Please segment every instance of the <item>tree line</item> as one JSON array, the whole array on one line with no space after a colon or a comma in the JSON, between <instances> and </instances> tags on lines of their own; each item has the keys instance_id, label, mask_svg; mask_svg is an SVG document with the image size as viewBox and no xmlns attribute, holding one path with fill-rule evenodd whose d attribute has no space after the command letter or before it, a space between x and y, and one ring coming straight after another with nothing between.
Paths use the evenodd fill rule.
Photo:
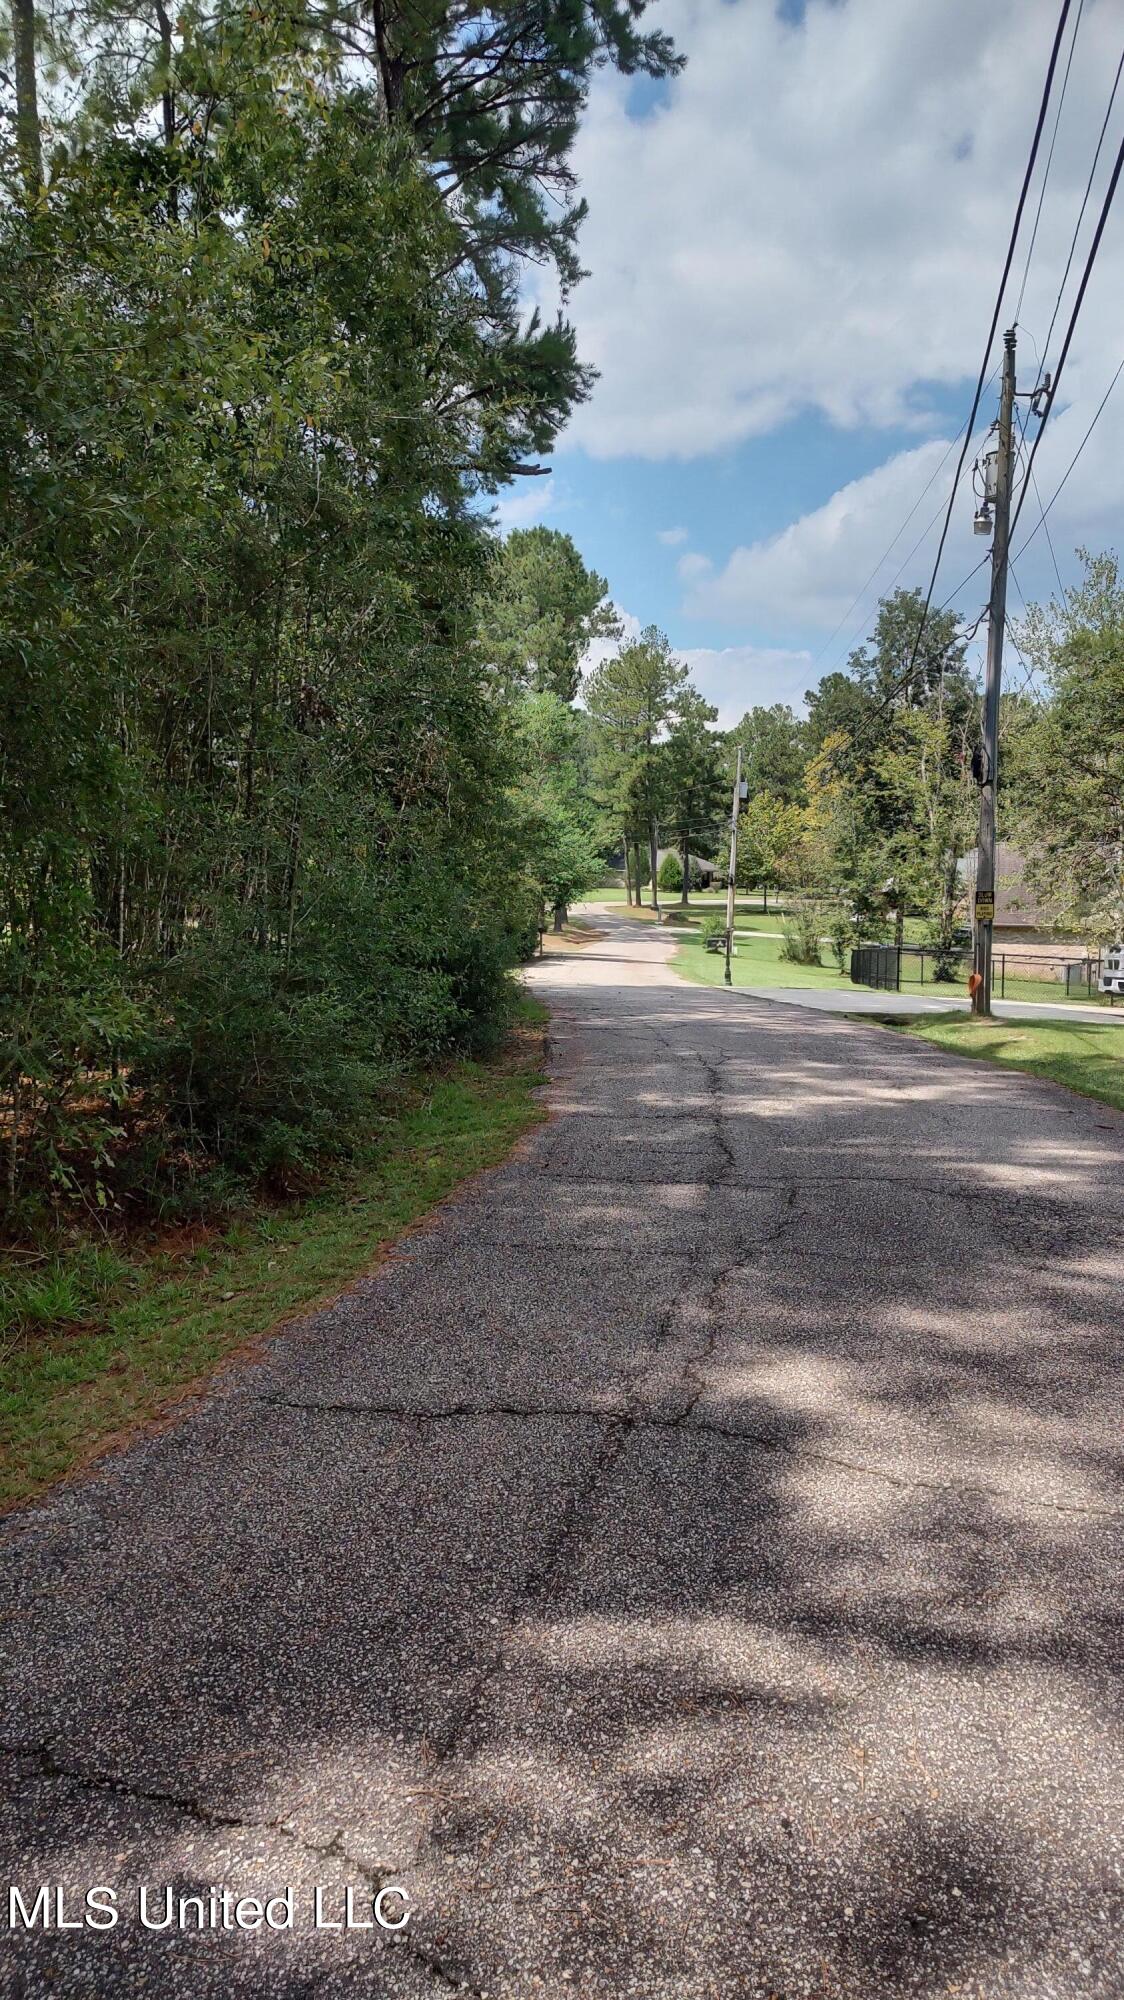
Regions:
<instances>
[{"instance_id":1,"label":"tree line","mask_svg":"<svg viewBox=\"0 0 1124 2000\"><path fill-rule=\"evenodd\" d=\"M919 591L898 590L881 601L871 639L807 695L805 717L782 706L749 711L732 736L741 743L750 785L742 848L746 878L807 889L834 908L833 926L841 947L862 937L901 941L906 914L923 919L925 940L941 958L951 959L970 920L964 859L976 846L981 755L979 674L969 661L964 627L952 612L931 613L911 669L922 603ZM1033 605L1010 633L1000 721L999 836L1021 850L1026 877L1048 925L1099 946L1124 936L1124 592L1115 555L1080 552L1081 580L1045 604Z\"/></svg>"},{"instance_id":2,"label":"tree line","mask_svg":"<svg viewBox=\"0 0 1124 2000\"><path fill-rule=\"evenodd\" d=\"M878 936L920 911L946 946L964 917L958 859L974 839L978 693L955 618L932 618L910 675L917 593L885 599L871 641L807 696L807 714L757 707L727 733L657 628L624 639L607 588L567 537L541 527L499 538L490 504L510 482L532 478L590 379L564 314L545 324L519 304L523 263L552 261L565 289L578 279L572 145L595 66L666 76L680 60L635 0L435 0L423 10L391 0L184 0L83 0L64 12L14 0L0 56L0 469L0 1110L7 1228L23 1230L67 1216L211 1210L260 1182L291 1189L377 1138L380 1106L420 1064L487 1044L508 1018L511 968L615 865L630 895L691 892L692 855L722 859L734 753L741 744L750 791L739 850L742 881L807 890L840 927ZM1124 923L1124 597L1112 557L1087 558L1084 584L1025 622L1026 685L1005 698L1001 810L1057 919L1116 936Z\"/></svg>"},{"instance_id":3,"label":"tree line","mask_svg":"<svg viewBox=\"0 0 1124 2000\"><path fill-rule=\"evenodd\" d=\"M524 852L533 837L546 859L563 821L533 776L555 758L550 728L515 694L509 650L481 630L506 558L489 520L490 498L512 480L530 478L590 379L564 315L546 324L519 305L525 260L554 262L565 288L577 278L572 144L595 65L662 76L679 62L665 34L644 32L638 0L436 0L422 9L393 0L82 1L65 11L14 0L0 53L4 119L0 142L0 799L0 1098L8 1227L32 1226L65 1212L181 1211L234 1198L254 1180L297 1187L329 1157L369 1143L383 1095L417 1064L488 1040L506 1016L510 968L536 931L538 890ZM550 607L534 644L550 658Z\"/></svg>"},{"instance_id":4,"label":"tree line","mask_svg":"<svg viewBox=\"0 0 1124 2000\"><path fill-rule=\"evenodd\" d=\"M923 940L951 972L970 922L966 859L976 843L981 749L979 676L961 620L949 610L929 615L915 649L924 604L918 590L897 589L880 602L870 639L806 694L803 716L784 704L754 706L726 733L662 633L652 626L594 667L555 751L571 823L571 875L550 885L560 915L610 857L621 870L629 902L664 889L688 901L695 857L713 862L724 881L735 757L740 749L748 797L739 817L738 885L764 892L780 887L801 904L793 942L816 956L826 930L840 958L859 940L903 939L906 918L921 919ZM1000 814L1002 836L1024 850L1026 874L1048 922L1099 945L1124 935L1124 594L1115 557L1083 555L1083 581L1012 628L1008 688L1001 705Z\"/></svg>"}]
</instances>

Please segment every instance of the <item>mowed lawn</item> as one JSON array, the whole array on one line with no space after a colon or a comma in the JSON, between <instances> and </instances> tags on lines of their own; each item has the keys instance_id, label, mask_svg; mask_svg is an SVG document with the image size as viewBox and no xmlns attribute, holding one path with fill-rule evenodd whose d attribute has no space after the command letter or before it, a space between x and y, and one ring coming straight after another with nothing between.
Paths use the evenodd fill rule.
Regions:
<instances>
[{"instance_id":1,"label":"mowed lawn","mask_svg":"<svg viewBox=\"0 0 1124 2000\"><path fill-rule=\"evenodd\" d=\"M833 988L855 992L848 975L841 975L832 961L816 967L792 963L781 958L782 937L750 932L740 918L735 935L736 952L732 960L732 981L735 986L806 989L811 988ZM725 964L723 953L708 953L697 934L689 933L683 937L672 963L677 972L700 983L723 984Z\"/></svg>"},{"instance_id":2,"label":"mowed lawn","mask_svg":"<svg viewBox=\"0 0 1124 2000\"><path fill-rule=\"evenodd\" d=\"M992 1062L1061 1084L1074 1091L1100 1100L1124 1112L1124 1021L1116 1027L1084 1022L978 1020L966 1014L886 1018L885 1025L925 1040L952 1053Z\"/></svg>"}]
</instances>

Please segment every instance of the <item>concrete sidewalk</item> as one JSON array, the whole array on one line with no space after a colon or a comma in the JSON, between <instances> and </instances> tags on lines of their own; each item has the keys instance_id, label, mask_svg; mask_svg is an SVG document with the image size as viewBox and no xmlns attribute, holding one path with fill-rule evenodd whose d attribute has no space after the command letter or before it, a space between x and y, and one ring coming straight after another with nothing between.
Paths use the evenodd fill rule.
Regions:
<instances>
[{"instance_id":1,"label":"concrete sidewalk","mask_svg":"<svg viewBox=\"0 0 1124 2000\"><path fill-rule=\"evenodd\" d=\"M4 1865L31 1902L39 1884L64 1886L68 1918L92 1884L115 1888L122 1919L112 1931L17 1931L0 1939L0 1991L16 2000L156 1995L162 2000L436 2000L455 1992L497 2000L712 2000L715 1995L820 2000L1118 2000L1123 1990L1119 1587L1124 1465L1119 1303L1124 1291L1123 1117L1096 1103L842 1019L676 980L668 935L610 917L590 948L536 964L531 980L552 1006L552 1120L504 1167L472 1184L375 1275L279 1337L192 1413L5 1526ZM144 1884L151 1910L218 1886L257 1898L292 1890L291 1929L144 1930L136 1901ZM413 1900L403 1931L315 1928L315 1891L333 1925L394 1882Z\"/></svg>"},{"instance_id":2,"label":"concrete sidewalk","mask_svg":"<svg viewBox=\"0 0 1124 2000\"><path fill-rule=\"evenodd\" d=\"M732 989L735 994L833 1013L908 1016L926 1013L970 1012L970 1000L957 989L950 989L946 998L934 999L912 990L907 992L879 991L859 986L844 989L739 987ZM1124 1027L1124 1010L1077 1003L1046 1003L995 1000L991 1011L997 1019L1081 1021L1097 1025Z\"/></svg>"}]
</instances>

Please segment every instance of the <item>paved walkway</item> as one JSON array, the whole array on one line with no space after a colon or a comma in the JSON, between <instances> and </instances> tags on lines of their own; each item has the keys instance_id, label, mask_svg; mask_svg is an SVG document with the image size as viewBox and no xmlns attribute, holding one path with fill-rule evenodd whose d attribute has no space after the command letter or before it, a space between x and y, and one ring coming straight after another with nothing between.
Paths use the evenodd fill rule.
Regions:
<instances>
[{"instance_id":1,"label":"paved walkway","mask_svg":"<svg viewBox=\"0 0 1124 2000\"><path fill-rule=\"evenodd\" d=\"M845 1021L675 981L665 965L672 940L610 918L607 937L532 974L552 1005L553 1119L508 1166L480 1180L375 1276L279 1339L191 1416L5 1528L7 1879L119 1891L117 1929L0 1938L0 1991L15 1996L359 1996L371 2000L778 1996L1075 2000L1124 1994L1119 1710L1124 1118L1062 1092ZM292 1930L145 1933L136 1919L137 1884L156 1894L294 1892ZM310 1928L314 1884L330 1917L389 1881L407 1886L415 1914L399 1936Z\"/></svg>"},{"instance_id":2,"label":"paved walkway","mask_svg":"<svg viewBox=\"0 0 1124 2000\"><path fill-rule=\"evenodd\" d=\"M756 998L830 1013L911 1016L923 1013L969 1012L970 1001L957 989L938 999L919 994L915 989L900 992L875 990L856 986L847 988L780 988L738 987L733 990ZM1077 1003L1048 1003L994 1000L992 1012L998 1019L1078 1021L1101 1026L1124 1026L1124 1010Z\"/></svg>"}]
</instances>

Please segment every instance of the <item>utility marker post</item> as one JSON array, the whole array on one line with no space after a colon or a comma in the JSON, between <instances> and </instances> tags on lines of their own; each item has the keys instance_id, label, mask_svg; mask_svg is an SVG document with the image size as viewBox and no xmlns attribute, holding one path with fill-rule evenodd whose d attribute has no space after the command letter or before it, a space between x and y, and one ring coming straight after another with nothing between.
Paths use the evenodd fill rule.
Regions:
<instances>
[{"instance_id":1,"label":"utility marker post","mask_svg":"<svg viewBox=\"0 0 1124 2000\"><path fill-rule=\"evenodd\" d=\"M971 998L972 1013L983 1017L991 1014L996 855L996 802L1000 697L1008 570L1016 332L1013 327L1005 335L994 498L994 527L983 728L983 744L974 906L974 972L979 977Z\"/></svg>"},{"instance_id":2,"label":"utility marker post","mask_svg":"<svg viewBox=\"0 0 1124 2000\"><path fill-rule=\"evenodd\" d=\"M728 888L727 897L724 980L727 986L732 985L731 958L735 911L738 819L743 794L742 765L742 751L740 745L737 752L736 774L734 783L730 831Z\"/></svg>"}]
</instances>

